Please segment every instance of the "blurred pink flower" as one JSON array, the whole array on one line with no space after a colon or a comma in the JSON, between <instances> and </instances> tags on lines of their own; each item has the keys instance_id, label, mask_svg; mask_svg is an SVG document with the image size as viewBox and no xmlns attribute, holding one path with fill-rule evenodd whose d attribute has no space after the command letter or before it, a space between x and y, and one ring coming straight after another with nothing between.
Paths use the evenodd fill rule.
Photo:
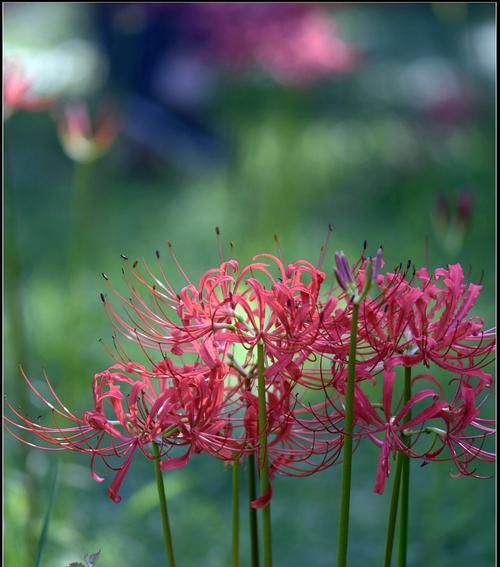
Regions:
<instances>
[{"instance_id":1,"label":"blurred pink flower","mask_svg":"<svg viewBox=\"0 0 500 567\"><path fill-rule=\"evenodd\" d=\"M110 107L100 106L93 125L87 107L83 102L73 102L65 106L61 115L56 118L61 142L66 153L71 159L81 162L93 162L102 156L114 142L118 134L118 127L116 118Z\"/></svg>"},{"instance_id":2,"label":"blurred pink flower","mask_svg":"<svg viewBox=\"0 0 500 567\"><path fill-rule=\"evenodd\" d=\"M356 67L358 60L356 51L338 37L333 21L329 14L317 5L300 3L263 3L251 4L237 3L231 4L203 3L198 5L195 14L195 21L205 35L208 43L208 53L230 68L236 68L240 66L257 65L266 71L278 82L295 85L306 84L335 72L349 71Z\"/></svg>"},{"instance_id":3,"label":"blurred pink flower","mask_svg":"<svg viewBox=\"0 0 500 567\"><path fill-rule=\"evenodd\" d=\"M19 109L33 111L40 111L45 110L51 106L54 102L54 98L38 96L32 90L32 84L19 64L12 60L4 60L3 85L4 119L8 118L14 111Z\"/></svg>"}]
</instances>

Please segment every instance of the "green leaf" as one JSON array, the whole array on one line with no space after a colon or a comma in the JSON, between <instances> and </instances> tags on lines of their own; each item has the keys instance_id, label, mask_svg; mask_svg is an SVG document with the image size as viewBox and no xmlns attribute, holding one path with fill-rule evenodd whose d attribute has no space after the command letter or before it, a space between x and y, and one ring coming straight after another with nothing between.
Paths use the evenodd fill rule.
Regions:
<instances>
[{"instance_id":1,"label":"green leaf","mask_svg":"<svg viewBox=\"0 0 500 567\"><path fill-rule=\"evenodd\" d=\"M52 485L50 490L49 499L48 505L44 520L42 531L39 540L37 548L37 552L35 560L35 567L39 567L44 547L47 539L51 513L53 505L55 498L57 482L58 468L59 462L55 460L55 463L53 467L54 471Z\"/></svg>"}]
</instances>

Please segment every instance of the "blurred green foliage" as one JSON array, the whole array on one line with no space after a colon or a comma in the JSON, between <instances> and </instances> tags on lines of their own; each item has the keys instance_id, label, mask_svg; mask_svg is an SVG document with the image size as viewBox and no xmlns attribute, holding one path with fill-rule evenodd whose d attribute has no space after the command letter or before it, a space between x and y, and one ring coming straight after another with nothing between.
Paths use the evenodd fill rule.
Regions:
<instances>
[{"instance_id":1,"label":"blurred green foliage","mask_svg":"<svg viewBox=\"0 0 500 567\"><path fill-rule=\"evenodd\" d=\"M331 246L356 258L366 238L372 251L382 242L389 267L409 259L433 267L460 261L476 282L484 269L484 289L476 310L491 326L494 322L495 147L494 87L468 67L459 48L462 35L494 20L494 7L443 14L439 5L420 8L360 5L339 11L338 24L353 41L365 40L378 47L354 74L325 80L306 89L289 89L268 83L222 81L206 115L207 124L232 147L226 164L180 170L168 154L144 175L128 166L123 139L89 171L84 205L74 211L74 165L62 154L50 114L16 113L5 125L6 245L4 369L6 394L26 405L26 414L38 416L40 404L24 391L18 364L36 381L44 367L63 401L77 412L88 407L92 375L111 363L98 338L110 339L111 329L99 300L103 270L116 281L120 278L121 255L150 259L171 240L185 270L195 278L218 261L214 227L220 226L227 255L231 239L242 262L261 252L274 252L273 234L278 232L285 259L317 259L329 221L335 226ZM5 436L5 565L12 567L31 565L34 555L25 538L26 522L39 534L48 502L50 461L60 458L59 485L42 566L62 567L100 548L99 567L163 565L163 551L152 464L137 458L123 486L123 502L117 506L107 499L105 487L92 482L86 457L21 450L17 441ZM412 468L409 566L492 566L494 559L494 486L492 480L449 479L448 463ZM203 456L194 458L185 469L164 475L179 565L227 566L230 555L230 474L222 465ZM336 467L308 479L276 479L272 507L276 565L332 565L339 498L340 469ZM377 85L374 79L379 66L397 63L399 75L420 54L447 59L473 82L479 98L469 114L449 124L427 116L390 96L396 85ZM351 521L351 564L370 567L381 564L390 490L383 497L373 494L377 450L367 445L355 453ZM459 254L449 257L433 230L434 207L439 191L454 197L467 185L475 198L472 221ZM247 557L246 519L243 515L243 555ZM67 258L73 242L79 254Z\"/></svg>"}]
</instances>

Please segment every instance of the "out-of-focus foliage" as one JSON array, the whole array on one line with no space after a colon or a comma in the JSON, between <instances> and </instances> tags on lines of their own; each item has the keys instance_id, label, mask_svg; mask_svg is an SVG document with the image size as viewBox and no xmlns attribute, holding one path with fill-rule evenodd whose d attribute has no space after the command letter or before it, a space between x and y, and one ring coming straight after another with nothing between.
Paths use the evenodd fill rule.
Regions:
<instances>
[{"instance_id":1,"label":"out-of-focus foliage","mask_svg":"<svg viewBox=\"0 0 500 567\"><path fill-rule=\"evenodd\" d=\"M6 3L4 15L4 53L22 63L39 94L59 97L57 105L74 96L113 101L121 120L121 134L111 150L96 163L75 165L61 150L52 113L15 112L5 123L6 274L5 279L5 391L32 417L40 406L23 388L19 362L33 378L46 369L68 407L85 409L93 374L110 362L98 339L112 335L99 298L103 271L115 278L120 277L121 255L150 258L171 239L184 267L195 278L217 261L214 226L221 226L223 242L234 241L237 256L244 260L261 251L274 251L273 234L278 232L285 259L317 259L329 221L335 226L331 247L355 256L366 238L374 249L382 242L389 266L409 259L431 267L461 261L476 282L484 274L479 314L493 325L495 200L494 45L495 10L492 4L423 4L322 6L321 14L335 25L335 36L357 53L355 66L298 84L280 80L256 59L235 65L200 50L188 16L194 18L192 5L177 5L177 10L137 4ZM99 567L158 565L164 561L152 463L137 460L123 487L123 502L117 506L107 499L104 487L91 481L87 459L23 449L5 437L5 564L13 567L33 563L33 539L40 532L48 501L51 461L60 458L59 484L42 565L67 565L100 548ZM465 566L494 564L493 481L448 478L449 464L412 468L409 565ZM219 567L229 562L230 474L217 462L198 456L184 469L164 475L179 564ZM275 483L272 510L277 565L330 565L334 556L340 473L338 466L308 479L279 478ZM379 566L383 551L389 493L381 497L372 493L377 454L367 447L355 454L352 502L352 565ZM451 246L435 219L439 194L455 204L465 188L473 198L467 226Z\"/></svg>"}]
</instances>

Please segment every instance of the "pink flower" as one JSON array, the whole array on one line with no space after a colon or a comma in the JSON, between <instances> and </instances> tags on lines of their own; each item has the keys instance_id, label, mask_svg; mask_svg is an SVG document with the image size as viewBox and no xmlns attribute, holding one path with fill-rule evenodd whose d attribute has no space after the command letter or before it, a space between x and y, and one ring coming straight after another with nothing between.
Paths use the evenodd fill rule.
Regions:
<instances>
[{"instance_id":1,"label":"pink flower","mask_svg":"<svg viewBox=\"0 0 500 567\"><path fill-rule=\"evenodd\" d=\"M117 364L95 375L93 382L93 408L84 412L80 417L69 411L60 400L44 374L45 380L54 401L50 401L37 390L23 372L23 376L32 392L52 411L53 425L49 426L30 420L7 402L15 418L5 417L7 429L20 441L30 446L48 450L66 450L90 454L92 478L101 483L104 479L95 472L95 460L98 456L107 467L117 472L107 492L114 502L120 502L119 489L138 449L149 459L155 458L148 446L154 441L160 445L161 469L167 470L184 466L192 453L206 452L224 460L232 460L245 449L247 444L243 422L235 417L241 407L241 397L237 387L226 387L224 373L230 369L220 367L214 370L198 364L175 367L166 359L151 372L138 363ZM24 439L22 432L32 434L39 439L41 445ZM184 446L184 453L179 456L171 454ZM231 437L239 431L240 438ZM61 418L67 424L60 424Z\"/></svg>"},{"instance_id":2,"label":"pink flower","mask_svg":"<svg viewBox=\"0 0 500 567\"><path fill-rule=\"evenodd\" d=\"M65 105L62 115L57 118L58 129L60 138L65 151L72 160L83 162L92 162L99 158L106 152L116 139L118 132L116 118L109 108L101 107L96 117L95 125L91 124L88 108L80 101Z\"/></svg>"},{"instance_id":3,"label":"pink flower","mask_svg":"<svg viewBox=\"0 0 500 567\"><path fill-rule=\"evenodd\" d=\"M401 273L389 273L377 279L382 292L373 302L365 302L360 311L360 339L368 345L364 350L368 357L371 349L374 360L386 360L391 357L397 357L397 362L407 366L414 366L421 363L428 367L432 361L443 369L459 374L480 377L486 383L491 382L492 377L481 369L491 361L491 356L495 348L495 330L485 329L481 318L468 316L482 290L480 285L465 283L462 268L458 263L447 268L436 269L432 278L424 267L416 271L415 275L421 286L412 286Z\"/></svg>"},{"instance_id":4,"label":"pink flower","mask_svg":"<svg viewBox=\"0 0 500 567\"><path fill-rule=\"evenodd\" d=\"M165 348L177 355L187 352L196 352L209 366L224 358L235 344L243 345L251 357L254 348L260 341L264 344L271 367L270 373L275 375L293 363L294 357L302 353L309 354L308 347L315 339L320 327L320 317L317 305L324 274L306 261L298 261L285 267L279 258L266 254L255 257L253 263L241 268L236 260L223 261L219 267L207 271L196 285L189 279L172 252L173 260L188 284L176 292L159 263L157 276L145 262L145 273L139 271L137 263L126 262L125 279L129 292L129 299L110 286L115 295L122 301L124 317L105 299L106 309L115 327L123 336L148 348L159 350ZM278 274L273 276L270 264L275 264Z\"/></svg>"},{"instance_id":5,"label":"pink flower","mask_svg":"<svg viewBox=\"0 0 500 567\"><path fill-rule=\"evenodd\" d=\"M489 392L485 392L482 384L478 387L473 387L468 380L459 379L456 393L451 403L443 408L436 417L443 422L444 428L434 427L428 427L426 433L435 434L438 448L425 454L426 461L435 461L452 460L458 472L455 477L467 475L482 478L471 465L474 461L495 462L495 453L484 448L487 438L493 436L496 432L494 426L495 420L485 419L479 416L480 410L486 399Z\"/></svg>"},{"instance_id":6,"label":"pink flower","mask_svg":"<svg viewBox=\"0 0 500 567\"><path fill-rule=\"evenodd\" d=\"M47 110L54 102L54 98L38 96L32 90L32 84L19 64L11 60L4 60L3 85L4 117L5 119L16 110L20 109L24 110L35 111Z\"/></svg>"},{"instance_id":7,"label":"pink flower","mask_svg":"<svg viewBox=\"0 0 500 567\"><path fill-rule=\"evenodd\" d=\"M332 18L327 12L311 4L228 4L207 3L197 5L194 14L195 28L198 27L206 42L205 51L232 69L244 66L258 66L268 73L277 81L284 84L297 85L307 84L333 73L349 71L357 66L358 57L354 50L338 37Z\"/></svg>"}]
</instances>

